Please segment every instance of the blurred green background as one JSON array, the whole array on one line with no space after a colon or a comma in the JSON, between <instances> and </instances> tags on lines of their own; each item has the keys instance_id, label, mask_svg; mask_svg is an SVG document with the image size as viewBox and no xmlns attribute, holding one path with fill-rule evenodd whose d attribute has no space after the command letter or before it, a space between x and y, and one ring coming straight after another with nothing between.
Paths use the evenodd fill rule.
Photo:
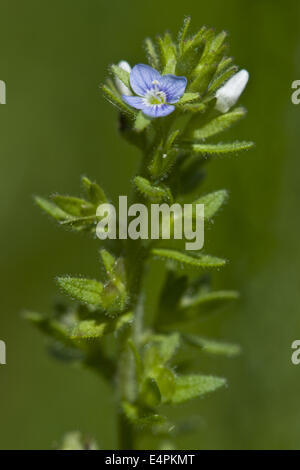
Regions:
<instances>
[{"instance_id":1,"label":"blurred green background","mask_svg":"<svg viewBox=\"0 0 300 470\"><path fill-rule=\"evenodd\" d=\"M212 254L224 256L231 261L216 277L218 286L240 289L243 298L235 309L214 319L212 330L215 336L240 343L244 354L238 359L207 359L200 355L195 363L200 371L228 376L229 387L204 400L197 400L175 412L179 417L190 413L201 417L201 427L193 434L184 436L177 441L179 448L209 449L300 448L300 409L299 402L300 368L291 364L291 342L300 337L299 278L300 180L299 138L300 107L291 104L291 82L300 78L300 1L244 0L150 1L53 0L49 2L1 0L0 57L0 78L7 83L7 105L0 107L1 139L0 149L1 167L0 203L1 209L1 291L0 338L7 342L7 366L0 366L0 449L31 449L50 448L68 430L79 429L96 437L101 448L110 449L116 446L116 413L113 395L105 383L87 371L76 370L56 362L48 357L42 336L23 321L19 312L24 308L48 312L57 294L54 278L57 274L83 274L89 277L98 275L97 241L60 230L35 207L32 200L32 194L47 195L54 191L77 194L82 173L98 180L113 198L127 192L139 158L136 150L117 137L116 112L102 97L98 86L105 76L110 63L126 58L131 64L144 61L142 42L145 36L153 36L167 29L176 34L185 14L191 14L195 30L203 24L230 31L231 54L239 65L249 70L251 79L241 101L249 110L248 116L232 133L235 138L255 140L257 149L240 156L214 160L209 167L204 190L229 188L230 200L210 231L207 243Z\"/></svg>"}]
</instances>

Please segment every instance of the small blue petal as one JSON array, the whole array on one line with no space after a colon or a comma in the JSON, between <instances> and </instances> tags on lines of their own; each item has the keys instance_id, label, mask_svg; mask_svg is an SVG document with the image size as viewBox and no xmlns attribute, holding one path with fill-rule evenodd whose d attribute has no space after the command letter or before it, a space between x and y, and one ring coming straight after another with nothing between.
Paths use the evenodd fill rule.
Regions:
<instances>
[{"instance_id":1,"label":"small blue petal","mask_svg":"<svg viewBox=\"0 0 300 470\"><path fill-rule=\"evenodd\" d=\"M133 68L130 74L130 83L131 87L136 94L140 96L144 96L147 91L148 90L153 87L152 81L156 80L160 82L161 76L156 70L149 66L144 64L136 64Z\"/></svg>"},{"instance_id":2,"label":"small blue petal","mask_svg":"<svg viewBox=\"0 0 300 470\"><path fill-rule=\"evenodd\" d=\"M149 106L145 105L142 109L143 113L148 116L155 118L162 117L166 116L173 112L175 108L173 105L164 104L162 105L157 105Z\"/></svg>"},{"instance_id":3,"label":"small blue petal","mask_svg":"<svg viewBox=\"0 0 300 470\"><path fill-rule=\"evenodd\" d=\"M143 109L145 106L143 98L140 97L123 95L122 96L123 101L127 103L129 105L137 109Z\"/></svg>"},{"instance_id":4,"label":"small blue petal","mask_svg":"<svg viewBox=\"0 0 300 470\"><path fill-rule=\"evenodd\" d=\"M186 88L187 83L187 79L184 77L180 77L170 74L165 74L160 79L160 89L166 93L167 97L167 103L176 103L181 97L184 93Z\"/></svg>"}]
</instances>

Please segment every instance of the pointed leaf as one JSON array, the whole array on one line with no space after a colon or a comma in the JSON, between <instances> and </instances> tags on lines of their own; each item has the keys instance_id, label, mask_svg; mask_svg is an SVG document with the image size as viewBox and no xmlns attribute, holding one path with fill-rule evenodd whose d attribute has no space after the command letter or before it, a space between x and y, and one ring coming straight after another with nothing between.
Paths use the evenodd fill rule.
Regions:
<instances>
[{"instance_id":1,"label":"pointed leaf","mask_svg":"<svg viewBox=\"0 0 300 470\"><path fill-rule=\"evenodd\" d=\"M227 81L238 71L238 67L236 66L231 66L224 71L220 74L219 75L216 71L215 77L210 84L208 88L209 93L213 93L219 88Z\"/></svg>"},{"instance_id":2,"label":"pointed leaf","mask_svg":"<svg viewBox=\"0 0 300 470\"><path fill-rule=\"evenodd\" d=\"M82 177L82 184L86 193L87 197L91 203L97 206L101 203L103 203L107 202L107 199L104 192L97 183L91 182L86 176Z\"/></svg>"},{"instance_id":3,"label":"pointed leaf","mask_svg":"<svg viewBox=\"0 0 300 470\"><path fill-rule=\"evenodd\" d=\"M71 217L66 212L60 208L54 203L43 198L37 196L36 198L35 196L35 201L40 208L45 212L56 220L61 221L63 221Z\"/></svg>"},{"instance_id":4,"label":"pointed leaf","mask_svg":"<svg viewBox=\"0 0 300 470\"><path fill-rule=\"evenodd\" d=\"M179 49L180 53L182 53L184 48L184 42L186 38L190 25L191 21L191 17L187 16L184 19L183 25L178 35L178 39Z\"/></svg>"},{"instance_id":5,"label":"pointed leaf","mask_svg":"<svg viewBox=\"0 0 300 470\"><path fill-rule=\"evenodd\" d=\"M165 202L172 202L173 198L170 189L167 187L162 185L160 186L152 184L149 180L140 176L134 177L134 182L140 192L150 201L154 203Z\"/></svg>"},{"instance_id":6,"label":"pointed leaf","mask_svg":"<svg viewBox=\"0 0 300 470\"><path fill-rule=\"evenodd\" d=\"M95 211L94 205L82 199L75 197L67 196L63 196L56 194L50 197L57 206L71 216L75 217L79 217L93 214Z\"/></svg>"},{"instance_id":7,"label":"pointed leaf","mask_svg":"<svg viewBox=\"0 0 300 470\"><path fill-rule=\"evenodd\" d=\"M103 336L107 327L107 323L103 322L98 324L95 320L83 320L85 321L78 322L72 330L69 336L73 339L92 339L99 338Z\"/></svg>"},{"instance_id":8,"label":"pointed leaf","mask_svg":"<svg viewBox=\"0 0 300 470\"><path fill-rule=\"evenodd\" d=\"M185 334L187 335L183 335L184 339L190 344L201 349L205 352L211 354L220 355L224 355L228 357L234 357L240 354L241 350L240 346L235 344L225 343L214 340L203 338L195 335L189 334Z\"/></svg>"},{"instance_id":9,"label":"pointed leaf","mask_svg":"<svg viewBox=\"0 0 300 470\"><path fill-rule=\"evenodd\" d=\"M80 278L74 278L67 276L65 277L58 277L57 280L58 285L69 295L76 300L81 302L100 307L102 306L102 301L101 296L103 289L103 284L97 281L88 279Z\"/></svg>"},{"instance_id":10,"label":"pointed leaf","mask_svg":"<svg viewBox=\"0 0 300 470\"><path fill-rule=\"evenodd\" d=\"M135 118L137 113L133 109L126 105L120 96L106 85L102 85L102 90L105 96L108 101L119 109L119 111L126 114L132 118Z\"/></svg>"},{"instance_id":11,"label":"pointed leaf","mask_svg":"<svg viewBox=\"0 0 300 470\"><path fill-rule=\"evenodd\" d=\"M145 47L147 55L148 61L151 66L152 67L157 70L160 70L160 62L159 57L157 53L156 48L153 42L150 38L147 38L145 41Z\"/></svg>"},{"instance_id":12,"label":"pointed leaf","mask_svg":"<svg viewBox=\"0 0 300 470\"><path fill-rule=\"evenodd\" d=\"M160 49L161 56L161 60L163 67L163 74L173 74L175 73L176 61L176 47L172 40L172 39L169 33L165 33L164 37L162 38L158 38L158 41Z\"/></svg>"},{"instance_id":13,"label":"pointed leaf","mask_svg":"<svg viewBox=\"0 0 300 470\"><path fill-rule=\"evenodd\" d=\"M177 103L176 106L184 104L188 102L194 101L200 97L199 93L191 92L187 92L183 94L183 95Z\"/></svg>"},{"instance_id":14,"label":"pointed leaf","mask_svg":"<svg viewBox=\"0 0 300 470\"><path fill-rule=\"evenodd\" d=\"M139 397L143 405L149 408L154 408L158 406L161 402L161 393L157 383L155 379L151 377L149 377L144 380L139 395Z\"/></svg>"},{"instance_id":15,"label":"pointed leaf","mask_svg":"<svg viewBox=\"0 0 300 470\"><path fill-rule=\"evenodd\" d=\"M212 120L199 129L195 130L192 135L192 139L200 140L208 138L218 134L228 129L233 125L244 117L247 111L243 108L236 108L236 109L228 113L223 114Z\"/></svg>"},{"instance_id":16,"label":"pointed leaf","mask_svg":"<svg viewBox=\"0 0 300 470\"><path fill-rule=\"evenodd\" d=\"M212 268L221 267L225 265L226 261L222 259L208 255L200 254L199 253L187 254L186 252L170 249L156 248L151 251L152 255L157 256L160 258L173 261L182 265L186 265L198 268Z\"/></svg>"},{"instance_id":17,"label":"pointed leaf","mask_svg":"<svg viewBox=\"0 0 300 470\"><path fill-rule=\"evenodd\" d=\"M239 293L236 291L218 291L204 292L200 291L198 294L191 296L185 295L182 299L180 304L181 308L186 308L200 306L204 304L209 304L210 307L217 308L230 301L237 300L239 297Z\"/></svg>"},{"instance_id":18,"label":"pointed leaf","mask_svg":"<svg viewBox=\"0 0 300 470\"><path fill-rule=\"evenodd\" d=\"M135 425L144 427L146 426L152 427L156 425L163 424L165 421L165 417L154 413L148 410L139 407L131 403L124 401L122 404L122 408L125 415L130 422Z\"/></svg>"},{"instance_id":19,"label":"pointed leaf","mask_svg":"<svg viewBox=\"0 0 300 470\"><path fill-rule=\"evenodd\" d=\"M226 381L225 379L211 376L195 375L189 375L187 376L180 376L176 378L176 388L171 400L171 404L177 404L182 403L191 399L202 396L208 393L212 392L225 385Z\"/></svg>"},{"instance_id":20,"label":"pointed leaf","mask_svg":"<svg viewBox=\"0 0 300 470\"><path fill-rule=\"evenodd\" d=\"M125 70L117 65L113 65L112 64L111 69L115 77L119 79L126 87L130 89L129 72Z\"/></svg>"},{"instance_id":21,"label":"pointed leaf","mask_svg":"<svg viewBox=\"0 0 300 470\"><path fill-rule=\"evenodd\" d=\"M196 144L192 145L192 150L197 153L200 153L206 155L219 155L233 153L238 153L238 152L251 149L254 145L253 142L248 142L244 141L238 142L222 144Z\"/></svg>"},{"instance_id":22,"label":"pointed leaf","mask_svg":"<svg viewBox=\"0 0 300 470\"><path fill-rule=\"evenodd\" d=\"M200 204L204 204L204 216L205 220L209 220L215 216L215 215L222 206L226 201L228 198L228 192L225 190L221 190L210 193L198 199L197 201L193 202L193 205Z\"/></svg>"}]
</instances>

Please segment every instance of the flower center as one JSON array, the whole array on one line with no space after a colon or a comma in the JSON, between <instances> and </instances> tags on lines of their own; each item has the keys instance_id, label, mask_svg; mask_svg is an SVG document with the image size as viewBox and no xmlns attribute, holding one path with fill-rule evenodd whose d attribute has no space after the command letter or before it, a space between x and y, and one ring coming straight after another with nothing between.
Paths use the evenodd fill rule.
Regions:
<instances>
[{"instance_id":1,"label":"flower center","mask_svg":"<svg viewBox=\"0 0 300 470\"><path fill-rule=\"evenodd\" d=\"M152 83L154 86L154 88L149 89L145 95L144 100L145 104L148 106L158 105L159 106L166 103L166 99L167 99L165 92L161 91L158 87L159 83L156 79Z\"/></svg>"}]
</instances>

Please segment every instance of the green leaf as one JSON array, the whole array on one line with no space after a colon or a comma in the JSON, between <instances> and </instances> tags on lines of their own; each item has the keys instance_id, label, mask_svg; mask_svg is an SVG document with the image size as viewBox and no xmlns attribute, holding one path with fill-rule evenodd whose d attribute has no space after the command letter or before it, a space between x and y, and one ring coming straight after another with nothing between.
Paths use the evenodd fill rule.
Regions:
<instances>
[{"instance_id":1,"label":"green leaf","mask_svg":"<svg viewBox=\"0 0 300 470\"><path fill-rule=\"evenodd\" d=\"M220 378L211 376L195 375L189 375L187 376L180 376L176 377L176 388L171 400L171 404L179 404L194 398L203 396L208 393L212 392L225 385L227 381L223 378Z\"/></svg>"},{"instance_id":2,"label":"green leaf","mask_svg":"<svg viewBox=\"0 0 300 470\"><path fill-rule=\"evenodd\" d=\"M123 400L122 404L122 408L125 415L130 422L135 425L144 427L145 426L152 427L156 425L163 424L165 421L165 417L154 413L146 409L146 410L133 404Z\"/></svg>"},{"instance_id":3,"label":"green leaf","mask_svg":"<svg viewBox=\"0 0 300 470\"><path fill-rule=\"evenodd\" d=\"M102 305L107 311L107 313L112 314L118 313L124 310L127 304L128 296L126 286L126 275L123 258L116 258L106 250L102 249L100 253L108 281L105 285L102 294L102 300L101 298Z\"/></svg>"},{"instance_id":4,"label":"green leaf","mask_svg":"<svg viewBox=\"0 0 300 470\"><path fill-rule=\"evenodd\" d=\"M173 261L182 265L186 265L198 268L215 268L224 266L226 263L226 261L222 259L208 255L200 254L199 253L187 254L186 252L170 249L156 248L151 251L152 255L164 259Z\"/></svg>"},{"instance_id":5,"label":"green leaf","mask_svg":"<svg viewBox=\"0 0 300 470\"><path fill-rule=\"evenodd\" d=\"M158 39L158 41L160 49L161 58L161 62L163 66L163 74L173 74L175 73L176 61L176 47L169 33L165 33L165 34L162 39L160 36Z\"/></svg>"},{"instance_id":6,"label":"green leaf","mask_svg":"<svg viewBox=\"0 0 300 470\"><path fill-rule=\"evenodd\" d=\"M102 306L102 301L101 296L103 289L103 284L97 281L88 279L80 278L75 278L66 276L64 277L58 277L57 282L64 292L71 296L72 298L81 302L100 307Z\"/></svg>"},{"instance_id":7,"label":"green leaf","mask_svg":"<svg viewBox=\"0 0 300 470\"><path fill-rule=\"evenodd\" d=\"M54 203L47 200L36 195L35 200L35 201L40 208L45 212L56 220L60 221L64 221L71 217L65 212L65 211L60 208Z\"/></svg>"},{"instance_id":8,"label":"green leaf","mask_svg":"<svg viewBox=\"0 0 300 470\"><path fill-rule=\"evenodd\" d=\"M231 66L224 71L220 74L216 73L215 77L210 84L208 88L209 93L213 93L219 88L227 81L238 71L238 67L236 66Z\"/></svg>"},{"instance_id":9,"label":"green leaf","mask_svg":"<svg viewBox=\"0 0 300 470\"><path fill-rule=\"evenodd\" d=\"M94 214L95 210L94 205L82 199L75 197L67 196L63 196L56 194L50 197L58 207L71 216L78 217Z\"/></svg>"},{"instance_id":10,"label":"green leaf","mask_svg":"<svg viewBox=\"0 0 300 470\"><path fill-rule=\"evenodd\" d=\"M134 127L135 131L140 132L141 132L145 129L151 124L152 120L151 118L147 116L141 111L140 110L136 116Z\"/></svg>"},{"instance_id":11,"label":"green leaf","mask_svg":"<svg viewBox=\"0 0 300 470\"><path fill-rule=\"evenodd\" d=\"M228 192L225 190L220 190L208 194L204 196L203 196L193 203L193 205L200 204L204 204L204 216L205 220L209 220L213 218L218 211L227 200L228 198Z\"/></svg>"},{"instance_id":12,"label":"green leaf","mask_svg":"<svg viewBox=\"0 0 300 470\"><path fill-rule=\"evenodd\" d=\"M221 74L225 71L232 66L233 62L233 58L231 57L225 57L227 56L223 57L218 66L216 73L217 75Z\"/></svg>"},{"instance_id":13,"label":"green leaf","mask_svg":"<svg viewBox=\"0 0 300 470\"><path fill-rule=\"evenodd\" d=\"M192 295L187 294L183 296L180 302L180 308L184 309L195 308L200 308L205 311L205 313L216 310L239 298L239 293L236 291L225 290L223 291L208 291L210 292L200 290L200 292L196 294Z\"/></svg>"},{"instance_id":14,"label":"green leaf","mask_svg":"<svg viewBox=\"0 0 300 470\"><path fill-rule=\"evenodd\" d=\"M157 53L156 48L153 42L150 38L146 38L145 43L145 47L148 60L148 61L151 66L152 67L157 70L160 70L160 62L159 57Z\"/></svg>"},{"instance_id":15,"label":"green leaf","mask_svg":"<svg viewBox=\"0 0 300 470\"><path fill-rule=\"evenodd\" d=\"M194 335L190 334L186 334L182 336L188 343L203 350L205 352L211 354L220 355L224 355L228 357L234 357L240 354L241 350L240 346L235 344L225 343L214 340L204 338Z\"/></svg>"},{"instance_id":16,"label":"green leaf","mask_svg":"<svg viewBox=\"0 0 300 470\"><path fill-rule=\"evenodd\" d=\"M66 325L53 319L48 316L34 312L24 311L23 316L24 318L35 326L41 331L48 336L62 343L68 347L74 346L69 337L69 331Z\"/></svg>"},{"instance_id":17,"label":"green leaf","mask_svg":"<svg viewBox=\"0 0 300 470\"><path fill-rule=\"evenodd\" d=\"M178 153L177 149L175 148L174 143L180 131L177 129L171 132L170 132L165 141L165 142L161 141L154 151L153 156L150 163L148 168L150 173L153 178L157 179L161 179L165 177L175 163Z\"/></svg>"},{"instance_id":18,"label":"green leaf","mask_svg":"<svg viewBox=\"0 0 300 470\"><path fill-rule=\"evenodd\" d=\"M150 335L147 340L157 344L159 353L162 363L162 364L166 364L173 356L179 347L180 343L180 336L177 332L169 335Z\"/></svg>"},{"instance_id":19,"label":"green leaf","mask_svg":"<svg viewBox=\"0 0 300 470\"><path fill-rule=\"evenodd\" d=\"M197 140L202 140L211 137L220 133L228 129L233 125L244 117L246 113L245 109L240 107L228 113L223 114L213 119L202 127L194 131L191 137Z\"/></svg>"},{"instance_id":20,"label":"green leaf","mask_svg":"<svg viewBox=\"0 0 300 470\"><path fill-rule=\"evenodd\" d=\"M179 49L180 53L182 53L184 49L184 42L186 38L190 25L191 21L191 17L187 16L184 19L182 28L181 29L178 35L178 41Z\"/></svg>"},{"instance_id":21,"label":"green leaf","mask_svg":"<svg viewBox=\"0 0 300 470\"><path fill-rule=\"evenodd\" d=\"M165 403L169 402L173 396L176 386L176 381L175 374L167 367L160 365L155 368L152 372L154 376L158 386L161 396L161 402Z\"/></svg>"},{"instance_id":22,"label":"green leaf","mask_svg":"<svg viewBox=\"0 0 300 470\"><path fill-rule=\"evenodd\" d=\"M199 32L192 37L181 42L179 49L180 54L177 62L176 69L176 75L184 75L190 82L190 78L192 74L198 63L205 46L205 41L207 33L206 27L203 27Z\"/></svg>"},{"instance_id":23,"label":"green leaf","mask_svg":"<svg viewBox=\"0 0 300 470\"><path fill-rule=\"evenodd\" d=\"M151 377L147 377L143 382L139 395L139 398L144 406L151 408L154 408L158 406L161 402L161 393L157 383L155 379Z\"/></svg>"},{"instance_id":24,"label":"green leaf","mask_svg":"<svg viewBox=\"0 0 300 470\"><path fill-rule=\"evenodd\" d=\"M118 108L120 112L126 114L132 118L134 119L136 116L136 111L132 108L126 105L124 101L120 98L120 96L106 85L102 85L101 88L104 94L104 95L109 102Z\"/></svg>"},{"instance_id":25,"label":"green leaf","mask_svg":"<svg viewBox=\"0 0 300 470\"><path fill-rule=\"evenodd\" d=\"M193 74L194 79L189 88L193 91L197 91L201 94L205 93L208 87L218 68L219 64L223 57L226 47L224 43L227 35L224 31L215 36L213 31L210 30L206 32L206 43L204 52L198 65Z\"/></svg>"},{"instance_id":26,"label":"green leaf","mask_svg":"<svg viewBox=\"0 0 300 470\"><path fill-rule=\"evenodd\" d=\"M83 320L85 321L78 322L72 330L69 336L73 339L93 339L102 337L105 333L107 328L107 322L98 323L94 320Z\"/></svg>"},{"instance_id":27,"label":"green leaf","mask_svg":"<svg viewBox=\"0 0 300 470\"><path fill-rule=\"evenodd\" d=\"M82 178L82 184L84 188L86 195L90 202L96 206L100 205L99 204L107 202L107 200L106 196L104 192L97 183L91 181L85 176L83 177Z\"/></svg>"},{"instance_id":28,"label":"green leaf","mask_svg":"<svg viewBox=\"0 0 300 470\"><path fill-rule=\"evenodd\" d=\"M152 203L167 202L172 202L173 198L170 189L167 187L162 185L160 186L152 184L149 180L140 176L134 177L134 182L139 191Z\"/></svg>"},{"instance_id":29,"label":"green leaf","mask_svg":"<svg viewBox=\"0 0 300 470\"><path fill-rule=\"evenodd\" d=\"M78 231L89 230L95 230L95 224L97 220L96 213L95 215L79 217L73 217L66 220L59 222L63 226L69 227L74 230Z\"/></svg>"},{"instance_id":30,"label":"green leaf","mask_svg":"<svg viewBox=\"0 0 300 470\"><path fill-rule=\"evenodd\" d=\"M232 153L236 153L250 149L254 146L253 142L241 141L242 142L237 142L221 144L196 144L192 145L192 150L197 153L205 155L219 155Z\"/></svg>"},{"instance_id":31,"label":"green leaf","mask_svg":"<svg viewBox=\"0 0 300 470\"><path fill-rule=\"evenodd\" d=\"M198 102L196 103L185 103L180 105L180 109L183 111L193 113L203 113L206 111L207 107L206 103L202 102Z\"/></svg>"},{"instance_id":32,"label":"green leaf","mask_svg":"<svg viewBox=\"0 0 300 470\"><path fill-rule=\"evenodd\" d=\"M130 89L129 72L123 69L117 65L113 65L112 64L111 69L115 77L119 79L126 87Z\"/></svg>"},{"instance_id":33,"label":"green leaf","mask_svg":"<svg viewBox=\"0 0 300 470\"><path fill-rule=\"evenodd\" d=\"M180 99L176 104L177 106L180 105L184 104L188 102L194 101L200 97L199 93L191 92L187 92L183 94L183 95Z\"/></svg>"}]
</instances>

